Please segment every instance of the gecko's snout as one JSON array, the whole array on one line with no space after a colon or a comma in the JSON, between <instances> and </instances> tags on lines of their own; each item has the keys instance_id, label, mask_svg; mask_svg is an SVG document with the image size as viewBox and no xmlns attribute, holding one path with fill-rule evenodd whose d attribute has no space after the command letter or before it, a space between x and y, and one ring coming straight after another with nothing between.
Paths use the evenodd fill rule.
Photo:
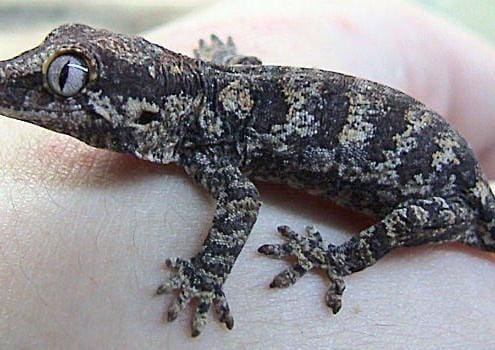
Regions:
<instances>
[{"instance_id":1,"label":"gecko's snout","mask_svg":"<svg viewBox=\"0 0 495 350\"><path fill-rule=\"evenodd\" d=\"M77 112L76 104L69 104L62 98L76 95L86 84L89 70L85 62L69 54L58 54L39 48L35 48L11 59L0 62L0 114L7 117L28 122L51 130L58 131L76 128L71 123L71 113Z\"/></svg>"}]
</instances>

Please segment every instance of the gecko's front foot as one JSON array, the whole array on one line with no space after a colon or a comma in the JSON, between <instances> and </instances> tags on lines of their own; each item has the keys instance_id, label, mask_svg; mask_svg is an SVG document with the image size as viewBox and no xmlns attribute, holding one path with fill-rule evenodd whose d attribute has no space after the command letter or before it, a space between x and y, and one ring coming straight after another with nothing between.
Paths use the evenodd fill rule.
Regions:
<instances>
[{"instance_id":1,"label":"gecko's front foot","mask_svg":"<svg viewBox=\"0 0 495 350\"><path fill-rule=\"evenodd\" d=\"M277 275L270 284L270 288L282 288L287 287L293 284L308 271L314 268L321 268L326 270L331 283L326 295L326 302L334 314L340 310L342 294L345 288L345 284L342 278L346 273L336 265L336 261L333 253L337 252L337 247L331 245L327 248L323 246L323 241L320 234L314 227L310 226L306 227L305 235L300 235L296 233L287 226L279 226L277 229L287 242L283 244L269 244L261 246L258 251L265 255L279 259L293 256L297 258L297 262Z\"/></svg>"},{"instance_id":2,"label":"gecko's front foot","mask_svg":"<svg viewBox=\"0 0 495 350\"><path fill-rule=\"evenodd\" d=\"M159 286L156 293L159 295L176 291L178 291L178 295L174 302L169 306L168 310L164 315L164 319L170 322L176 319L178 315L191 300L196 299L197 303L192 322L192 336L198 336L206 326L207 322L207 313L213 303L218 319L225 324L228 329L233 329L234 321L230 313L230 309L225 296L222 290L222 283L206 272L201 268L196 266L194 258L189 261L177 258L167 260L167 265L174 270L173 274L166 282Z\"/></svg>"}]
</instances>

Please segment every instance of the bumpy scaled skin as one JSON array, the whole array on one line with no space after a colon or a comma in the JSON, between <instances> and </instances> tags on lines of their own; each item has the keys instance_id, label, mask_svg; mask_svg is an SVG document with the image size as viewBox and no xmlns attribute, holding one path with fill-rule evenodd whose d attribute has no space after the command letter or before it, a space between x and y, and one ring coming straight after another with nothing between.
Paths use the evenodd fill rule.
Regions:
<instances>
[{"instance_id":1,"label":"bumpy scaled skin","mask_svg":"<svg viewBox=\"0 0 495 350\"><path fill-rule=\"evenodd\" d=\"M256 220L260 204L258 192L250 179L283 183L332 199L338 203L368 214L376 219L376 223L340 246L324 245L318 231L310 227L300 236L284 225L278 228L287 243L260 247L260 253L279 258L295 256L298 262L274 278L271 287L286 287L315 266L325 269L330 280L326 301L335 314L340 308L344 287L343 276L366 268L396 247L451 241L460 241L487 251L495 251L495 200L467 142L437 114L403 93L372 82L328 71L261 65L257 58L237 55L232 39L225 44L213 36L211 46L202 41L194 59L177 54L146 41L80 25L67 25L54 30L40 46L0 65L0 112L6 116L27 121L55 131L73 136L94 146L133 154L140 158L159 163L176 162L211 194L217 203L212 227L199 253L190 260L172 259L168 263L176 272L158 289L157 294L178 290L178 297L168 310L167 318L172 321L192 298L198 301L192 324L193 335L197 335L205 328L207 311L213 305L221 322L232 329L233 321L222 287Z\"/></svg>"}]
</instances>

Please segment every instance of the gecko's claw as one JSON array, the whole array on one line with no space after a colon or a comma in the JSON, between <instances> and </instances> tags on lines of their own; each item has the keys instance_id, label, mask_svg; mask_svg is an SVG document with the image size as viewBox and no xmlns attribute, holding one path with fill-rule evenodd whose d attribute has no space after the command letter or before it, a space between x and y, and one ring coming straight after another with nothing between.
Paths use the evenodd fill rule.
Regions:
<instances>
[{"instance_id":1,"label":"gecko's claw","mask_svg":"<svg viewBox=\"0 0 495 350\"><path fill-rule=\"evenodd\" d=\"M338 273L333 261L330 257L337 247L331 245L325 249L320 233L314 227L310 226L306 227L305 234L301 236L287 226L279 226L277 229L287 242L282 244L267 244L262 246L257 250L261 253L270 257L280 259L293 256L297 258L297 262L277 275L270 284L270 288L284 288L293 284L307 272L315 268L321 268L326 270L330 280L330 285L326 295L326 303L332 310L334 314L340 310L341 306L341 299L345 286L344 282L342 278L342 273Z\"/></svg>"},{"instance_id":2,"label":"gecko's claw","mask_svg":"<svg viewBox=\"0 0 495 350\"><path fill-rule=\"evenodd\" d=\"M230 313L230 308L223 292L221 284L194 264L193 260L189 261L179 258L172 259L168 259L166 263L168 267L174 270L173 275L161 285L158 288L156 292L157 295L178 291L178 294L174 301L170 304L163 316L163 320L169 322L174 321L189 303L194 299L197 301L192 322L192 336L198 336L203 330L207 323L207 315L209 310L212 305L220 322L224 323L228 329L233 329L234 321Z\"/></svg>"}]
</instances>

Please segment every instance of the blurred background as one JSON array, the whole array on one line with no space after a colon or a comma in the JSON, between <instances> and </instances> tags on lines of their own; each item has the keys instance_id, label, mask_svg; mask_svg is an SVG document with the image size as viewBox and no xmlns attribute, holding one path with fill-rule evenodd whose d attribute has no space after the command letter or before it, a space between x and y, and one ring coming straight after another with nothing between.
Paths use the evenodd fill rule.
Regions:
<instances>
[{"instance_id":1,"label":"blurred background","mask_svg":"<svg viewBox=\"0 0 495 350\"><path fill-rule=\"evenodd\" d=\"M37 45L47 32L59 24L70 22L79 22L106 28L125 33L139 33L172 20L189 12L214 2L216 0L106 0L105 2L97 0L0 0L0 58L8 58L26 49ZM453 21L464 25L495 44L495 0L408 0L420 4L434 12L442 13Z\"/></svg>"}]
</instances>

